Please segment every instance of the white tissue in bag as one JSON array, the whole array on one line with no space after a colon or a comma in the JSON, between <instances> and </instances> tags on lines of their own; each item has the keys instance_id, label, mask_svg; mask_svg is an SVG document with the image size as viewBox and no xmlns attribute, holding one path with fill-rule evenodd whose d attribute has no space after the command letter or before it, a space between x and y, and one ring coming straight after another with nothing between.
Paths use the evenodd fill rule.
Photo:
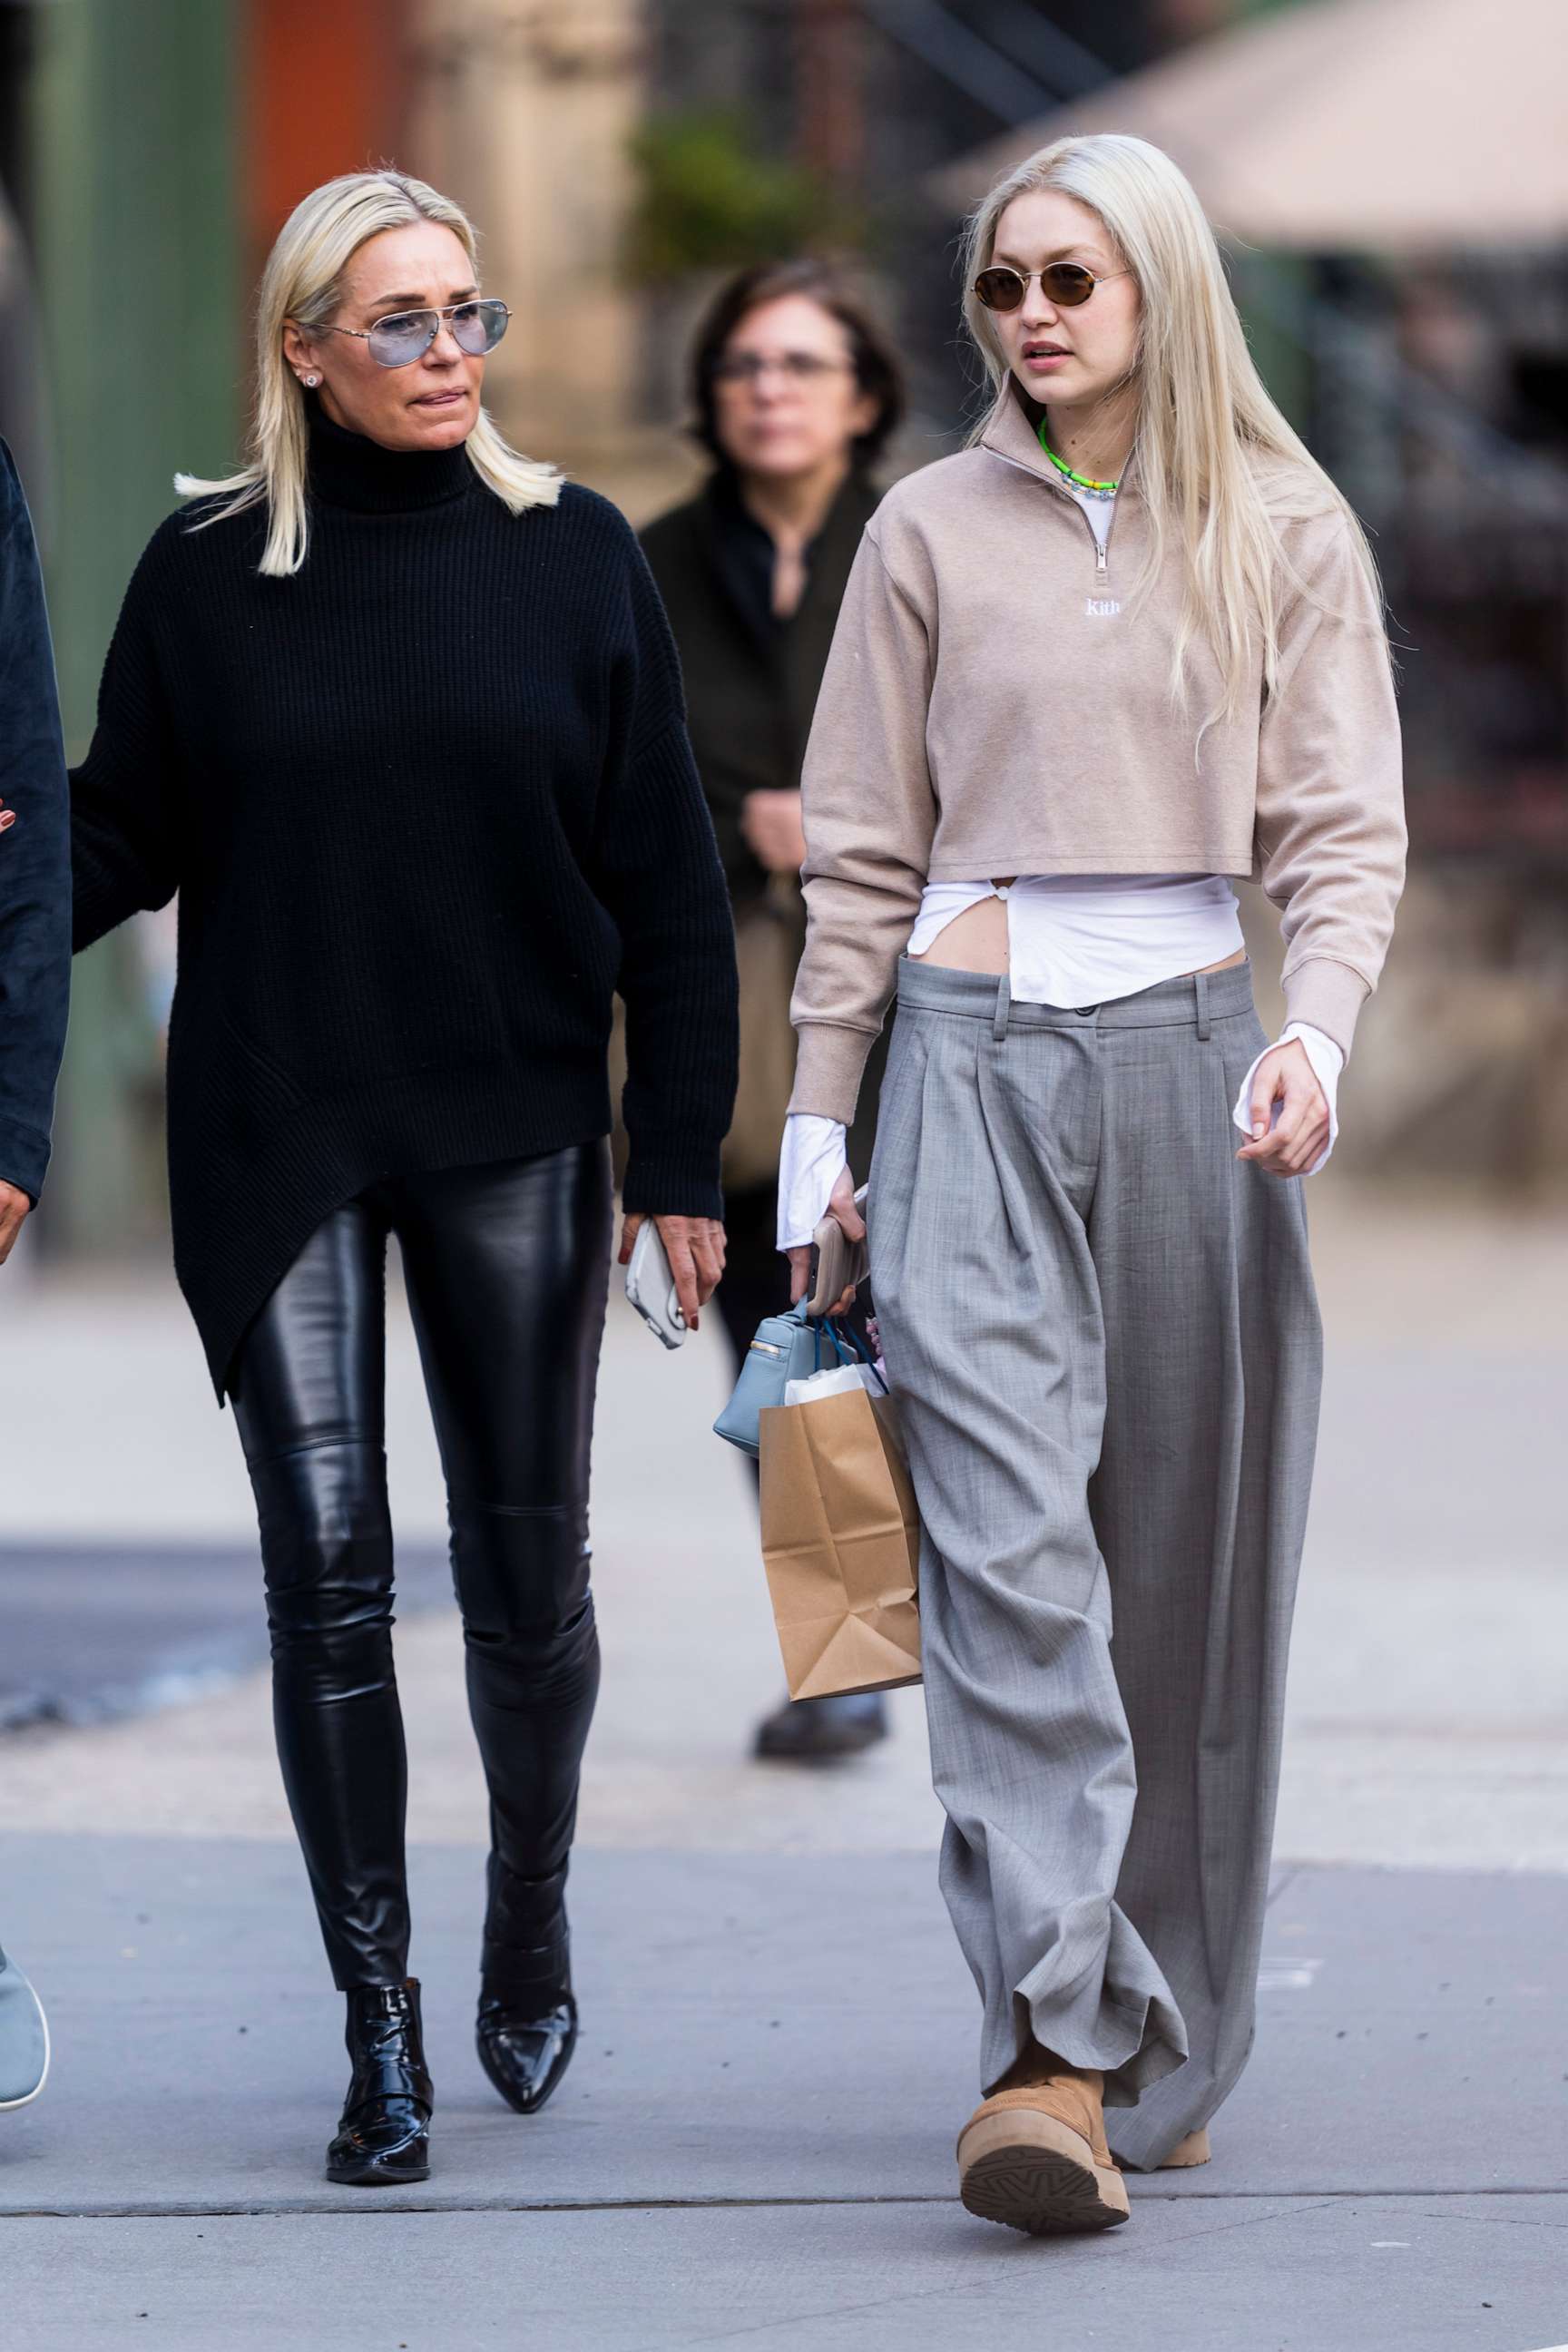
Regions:
<instances>
[{"instance_id":1,"label":"white tissue in bag","mask_svg":"<svg viewBox=\"0 0 1568 2352\"><path fill-rule=\"evenodd\" d=\"M861 1364L841 1365L801 1379L791 1380L786 1383L784 1401L786 1406L805 1404L864 1387L874 1396L883 1392L868 1367Z\"/></svg>"}]
</instances>

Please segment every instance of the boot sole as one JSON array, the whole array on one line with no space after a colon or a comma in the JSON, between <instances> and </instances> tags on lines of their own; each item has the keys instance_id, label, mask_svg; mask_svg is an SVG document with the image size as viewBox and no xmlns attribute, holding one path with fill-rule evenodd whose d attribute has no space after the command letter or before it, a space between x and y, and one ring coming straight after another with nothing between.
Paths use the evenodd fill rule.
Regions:
<instances>
[{"instance_id":1,"label":"boot sole","mask_svg":"<svg viewBox=\"0 0 1568 2352\"><path fill-rule=\"evenodd\" d=\"M419 2168L387 2168L373 2164L349 2168L326 2168L325 2177L329 2184L374 2188L394 2188L407 2184L416 2184L429 2179L431 2167L426 2163Z\"/></svg>"},{"instance_id":2,"label":"boot sole","mask_svg":"<svg viewBox=\"0 0 1568 2352\"><path fill-rule=\"evenodd\" d=\"M1130 2205L1126 2187L1118 2170L1097 2164L1088 2140L1049 2115L1016 2110L984 2117L966 2129L960 2142L961 2199L965 2210L977 2217L1034 2235L1080 2233L1114 2227L1130 2220Z\"/></svg>"}]
</instances>

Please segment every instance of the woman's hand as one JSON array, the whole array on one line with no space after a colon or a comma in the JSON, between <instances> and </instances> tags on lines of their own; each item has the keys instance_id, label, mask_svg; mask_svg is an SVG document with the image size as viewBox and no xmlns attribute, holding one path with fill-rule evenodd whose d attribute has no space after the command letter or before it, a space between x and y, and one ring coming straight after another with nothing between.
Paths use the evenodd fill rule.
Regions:
<instances>
[{"instance_id":1,"label":"woman's hand","mask_svg":"<svg viewBox=\"0 0 1568 2352\"><path fill-rule=\"evenodd\" d=\"M0 834L3 834L13 826L16 822L16 813L6 809L4 801L0 799Z\"/></svg>"},{"instance_id":2,"label":"woman's hand","mask_svg":"<svg viewBox=\"0 0 1568 2352\"><path fill-rule=\"evenodd\" d=\"M797 790L763 789L747 793L742 804L740 821L742 835L753 855L769 872L798 873L806 855L802 813L802 793Z\"/></svg>"},{"instance_id":3,"label":"woman's hand","mask_svg":"<svg viewBox=\"0 0 1568 2352\"><path fill-rule=\"evenodd\" d=\"M681 1312L689 1329L699 1328L699 1308L710 1297L721 1276L726 1256L725 1231L721 1221L709 1218L655 1214L653 1220L663 1244L676 1286ZM643 1213L629 1213L624 1220L618 1262L623 1266L629 1264L637 1234L646 1220Z\"/></svg>"},{"instance_id":4,"label":"woman's hand","mask_svg":"<svg viewBox=\"0 0 1568 2352\"><path fill-rule=\"evenodd\" d=\"M858 1242L865 1237L867 1227L855 1201L855 1182L849 1169L846 1167L835 1181L826 1213L835 1218L850 1242ZM791 1302L797 1305L806 1295L810 1276L810 1245L793 1247L786 1252L791 1269ZM837 1317L845 1313L854 1300L855 1289L850 1286L826 1311Z\"/></svg>"},{"instance_id":5,"label":"woman's hand","mask_svg":"<svg viewBox=\"0 0 1568 2352\"><path fill-rule=\"evenodd\" d=\"M1259 1063L1253 1077L1249 1107L1253 1139L1242 1145L1236 1155L1281 1177L1300 1175L1314 1166L1329 1142L1331 1129L1330 1108L1302 1043L1294 1039L1270 1051ZM1282 1106L1278 1121L1270 1128L1271 1109L1277 1099Z\"/></svg>"},{"instance_id":6,"label":"woman's hand","mask_svg":"<svg viewBox=\"0 0 1568 2352\"><path fill-rule=\"evenodd\" d=\"M30 1196L4 1180L0 1180L0 1265L8 1257L32 1206Z\"/></svg>"}]
</instances>

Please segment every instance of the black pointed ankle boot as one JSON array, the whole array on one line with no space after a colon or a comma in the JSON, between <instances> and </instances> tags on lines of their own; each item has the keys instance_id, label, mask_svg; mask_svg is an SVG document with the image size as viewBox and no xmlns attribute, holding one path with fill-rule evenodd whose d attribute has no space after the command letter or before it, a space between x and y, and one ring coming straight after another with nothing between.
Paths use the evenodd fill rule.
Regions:
<instances>
[{"instance_id":1,"label":"black pointed ankle boot","mask_svg":"<svg viewBox=\"0 0 1568 2352\"><path fill-rule=\"evenodd\" d=\"M351 2083L338 2131L327 2152L327 2179L337 2184L372 2186L420 2182L429 2178L428 2126L433 2105L433 2089L423 2052L419 1984L410 1978L405 1984L359 1988L348 1992L345 2038L352 2063Z\"/></svg>"},{"instance_id":2,"label":"black pointed ankle boot","mask_svg":"<svg viewBox=\"0 0 1568 2352\"><path fill-rule=\"evenodd\" d=\"M481 1994L477 2030L477 2043L480 2063L495 2088L518 2114L536 2114L556 2088L573 2055L578 2033L578 2015L574 1996L565 1991L542 2013L531 2003L525 2011L500 1996Z\"/></svg>"},{"instance_id":3,"label":"black pointed ankle boot","mask_svg":"<svg viewBox=\"0 0 1568 2352\"><path fill-rule=\"evenodd\" d=\"M571 1989L570 1944L564 1905L565 1871L534 1881L511 1875L492 1854L489 1870L489 1902L482 1955L476 2044L482 2067L497 2091L518 2114L535 2114L555 2090L570 2062L577 2040L578 2012Z\"/></svg>"}]
</instances>

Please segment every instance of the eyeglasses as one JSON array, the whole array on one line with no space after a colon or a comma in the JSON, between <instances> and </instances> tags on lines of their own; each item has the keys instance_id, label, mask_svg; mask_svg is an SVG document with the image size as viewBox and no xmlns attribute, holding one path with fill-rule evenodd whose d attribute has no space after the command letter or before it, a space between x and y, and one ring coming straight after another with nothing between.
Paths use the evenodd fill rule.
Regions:
<instances>
[{"instance_id":1,"label":"eyeglasses","mask_svg":"<svg viewBox=\"0 0 1568 2352\"><path fill-rule=\"evenodd\" d=\"M722 355L714 365L714 380L726 384L756 383L767 371L775 369L790 382L803 385L816 382L830 373L842 373L852 368L852 362L806 352L794 351L773 355L742 352Z\"/></svg>"},{"instance_id":2,"label":"eyeglasses","mask_svg":"<svg viewBox=\"0 0 1568 2352\"><path fill-rule=\"evenodd\" d=\"M483 356L494 349L504 336L511 314L508 306L500 299L481 299L435 309L424 309L397 313L378 320L368 331L334 327L311 331L331 331L366 341L372 359L382 368L398 368L416 362L435 342L445 320L460 350L471 356Z\"/></svg>"},{"instance_id":3,"label":"eyeglasses","mask_svg":"<svg viewBox=\"0 0 1568 2352\"><path fill-rule=\"evenodd\" d=\"M994 312L1014 312L1024 304L1031 279L1037 277L1042 291L1055 307L1077 308L1088 301L1098 285L1131 273L1125 270L1097 276L1083 265L1066 261L1048 264L1038 272L1022 273L1008 266L994 266L980 272L972 289L982 303Z\"/></svg>"}]
</instances>

